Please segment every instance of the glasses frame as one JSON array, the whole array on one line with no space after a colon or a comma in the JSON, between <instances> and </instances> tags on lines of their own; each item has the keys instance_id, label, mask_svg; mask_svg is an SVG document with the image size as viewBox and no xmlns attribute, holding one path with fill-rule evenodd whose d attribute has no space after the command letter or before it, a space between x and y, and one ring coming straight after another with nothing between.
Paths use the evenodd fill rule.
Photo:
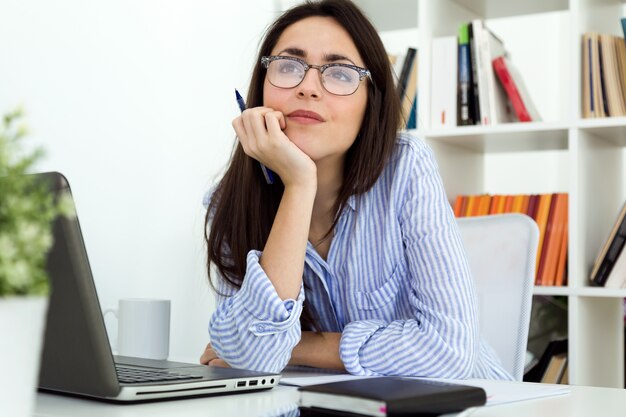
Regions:
<instances>
[{"instance_id":1,"label":"glasses frame","mask_svg":"<svg viewBox=\"0 0 626 417\"><path fill-rule=\"evenodd\" d=\"M366 78L373 84L373 82L370 71L364 68L355 65L342 63L332 63L321 65L315 65L306 63L305 61L299 58L290 56L263 56L261 59L261 63L266 70L267 70L271 62L279 60L289 60L300 63L304 68L304 75L298 84L297 84L292 87L283 87L277 86L270 82L273 85L278 88L290 89L295 88L302 83L309 69L313 68L318 70L321 84L328 93L339 96L348 96L354 94L358 89L363 79ZM359 75L359 83L353 92L348 94L337 94L327 90L322 77L323 72L327 69L332 67L345 67L356 71Z\"/></svg>"}]
</instances>

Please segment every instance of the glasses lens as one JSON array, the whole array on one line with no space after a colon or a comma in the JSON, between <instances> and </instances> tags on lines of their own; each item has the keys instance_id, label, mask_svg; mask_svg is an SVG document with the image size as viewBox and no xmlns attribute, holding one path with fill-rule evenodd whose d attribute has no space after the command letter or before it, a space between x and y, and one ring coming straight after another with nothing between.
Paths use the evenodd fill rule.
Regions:
<instances>
[{"instance_id":1,"label":"glasses lens","mask_svg":"<svg viewBox=\"0 0 626 417\"><path fill-rule=\"evenodd\" d=\"M301 62L286 58L284 59L277 59L270 62L267 71L267 75L270 82L272 85L282 88L291 88L297 86L305 76L305 69Z\"/></svg>"},{"instance_id":2,"label":"glasses lens","mask_svg":"<svg viewBox=\"0 0 626 417\"><path fill-rule=\"evenodd\" d=\"M360 75L358 71L349 67L338 65L334 65L326 68L322 74L322 80L327 91L333 94L340 95L349 95L354 93L359 86L360 80Z\"/></svg>"}]
</instances>

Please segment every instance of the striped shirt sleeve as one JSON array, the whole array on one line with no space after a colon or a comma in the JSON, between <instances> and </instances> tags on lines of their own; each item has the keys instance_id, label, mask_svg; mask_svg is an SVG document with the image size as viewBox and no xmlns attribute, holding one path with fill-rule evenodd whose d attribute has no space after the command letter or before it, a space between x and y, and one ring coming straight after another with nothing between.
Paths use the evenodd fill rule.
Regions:
<instances>
[{"instance_id":1,"label":"striped shirt sleeve","mask_svg":"<svg viewBox=\"0 0 626 417\"><path fill-rule=\"evenodd\" d=\"M293 349L300 340L301 332L299 320L304 299L304 291L302 287L296 300L291 299L283 300L279 297L273 285L259 264L260 251L249 251L247 258L247 271L241 288L236 291L220 280L218 292L233 295L218 295L218 306L211 318L209 328L211 344L218 356L233 367L268 372L279 372L287 365Z\"/></svg>"},{"instance_id":2,"label":"striped shirt sleeve","mask_svg":"<svg viewBox=\"0 0 626 417\"><path fill-rule=\"evenodd\" d=\"M343 330L340 346L340 356L347 370L355 375L392 375L466 378L472 375L479 351L477 308L472 279L455 221L448 203L432 152L425 145L414 142L414 151L399 164L410 164L397 171L403 175L398 179L404 192L398 193L398 217L407 261L411 292L409 296L413 317L387 322L380 320L365 320L349 322Z\"/></svg>"}]
</instances>

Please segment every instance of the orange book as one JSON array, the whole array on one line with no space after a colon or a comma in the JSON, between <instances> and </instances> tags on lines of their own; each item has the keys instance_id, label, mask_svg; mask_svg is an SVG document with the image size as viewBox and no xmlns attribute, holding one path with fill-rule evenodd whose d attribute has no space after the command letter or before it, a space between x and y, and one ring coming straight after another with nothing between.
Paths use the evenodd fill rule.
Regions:
<instances>
[{"instance_id":1,"label":"orange book","mask_svg":"<svg viewBox=\"0 0 626 417\"><path fill-rule=\"evenodd\" d=\"M562 241L558 257L557 266L555 276L555 285L562 286L566 284L568 249L568 243L569 215L568 195L566 192L564 195L563 226L564 224L563 230Z\"/></svg>"},{"instance_id":2,"label":"orange book","mask_svg":"<svg viewBox=\"0 0 626 417\"><path fill-rule=\"evenodd\" d=\"M489 194L485 194L480 196L478 209L477 214L477 215L481 216L490 214L489 213L489 206L491 202L491 197Z\"/></svg>"},{"instance_id":3,"label":"orange book","mask_svg":"<svg viewBox=\"0 0 626 417\"><path fill-rule=\"evenodd\" d=\"M530 195L528 208L526 212L527 215L534 219L536 219L536 213L539 199L539 195L537 194L533 194L531 195Z\"/></svg>"},{"instance_id":4,"label":"orange book","mask_svg":"<svg viewBox=\"0 0 626 417\"><path fill-rule=\"evenodd\" d=\"M549 213L550 208L551 204L552 194L541 194L539 200L537 211L536 221L538 225L539 229L539 240L537 253L536 268L536 278L537 280L539 267L543 246Z\"/></svg>"},{"instance_id":5,"label":"orange book","mask_svg":"<svg viewBox=\"0 0 626 417\"><path fill-rule=\"evenodd\" d=\"M497 207L500 197L501 196L497 194L492 196L489 208L489 215L492 215L497 213Z\"/></svg>"},{"instance_id":6,"label":"orange book","mask_svg":"<svg viewBox=\"0 0 626 417\"><path fill-rule=\"evenodd\" d=\"M465 216L469 217L472 216L476 209L473 207L476 205L478 196L474 195L469 195L471 196L467 196L468 200L465 212Z\"/></svg>"},{"instance_id":7,"label":"orange book","mask_svg":"<svg viewBox=\"0 0 626 417\"><path fill-rule=\"evenodd\" d=\"M463 196L459 194L456 198L455 201L453 208L454 213L455 217L460 217L460 215L463 203Z\"/></svg>"},{"instance_id":8,"label":"orange book","mask_svg":"<svg viewBox=\"0 0 626 417\"><path fill-rule=\"evenodd\" d=\"M466 214L468 202L469 199L467 195L463 195L462 198L462 205L460 211L459 217L464 217Z\"/></svg>"},{"instance_id":9,"label":"orange book","mask_svg":"<svg viewBox=\"0 0 626 417\"><path fill-rule=\"evenodd\" d=\"M503 213L511 213L514 197L513 195L507 195L505 198L505 202L504 206Z\"/></svg>"},{"instance_id":10,"label":"orange book","mask_svg":"<svg viewBox=\"0 0 626 417\"><path fill-rule=\"evenodd\" d=\"M549 240L546 244L547 248L545 263L545 267L542 276L542 281L543 285L556 285L556 279L557 265L561 250L561 246L563 242L563 235L565 228L564 219L567 208L567 194L563 193L557 193L553 198L553 206L555 206L555 213L553 221L552 230Z\"/></svg>"},{"instance_id":11,"label":"orange book","mask_svg":"<svg viewBox=\"0 0 626 417\"><path fill-rule=\"evenodd\" d=\"M474 203L472 207L472 209L470 213L470 216L479 216L481 211L482 202L484 198L484 195L476 195L475 198Z\"/></svg>"},{"instance_id":12,"label":"orange book","mask_svg":"<svg viewBox=\"0 0 626 417\"><path fill-rule=\"evenodd\" d=\"M529 194L525 194L522 198L522 204L520 213L525 214L527 213L529 204L530 202L530 196Z\"/></svg>"},{"instance_id":13,"label":"orange book","mask_svg":"<svg viewBox=\"0 0 626 417\"><path fill-rule=\"evenodd\" d=\"M521 213L522 202L523 200L523 195L519 194L518 195L514 195L511 210L511 212L516 213Z\"/></svg>"},{"instance_id":14,"label":"orange book","mask_svg":"<svg viewBox=\"0 0 626 417\"><path fill-rule=\"evenodd\" d=\"M504 195L500 195L499 198L498 204L496 208L496 214L503 214L504 212L506 201L506 196Z\"/></svg>"},{"instance_id":15,"label":"orange book","mask_svg":"<svg viewBox=\"0 0 626 417\"><path fill-rule=\"evenodd\" d=\"M557 194L553 193L551 196L551 200L543 239L543 243L539 259L539 264L537 270L536 281L536 285L548 285L548 279L546 279L545 272L548 255L548 251L553 234L556 212Z\"/></svg>"}]
</instances>

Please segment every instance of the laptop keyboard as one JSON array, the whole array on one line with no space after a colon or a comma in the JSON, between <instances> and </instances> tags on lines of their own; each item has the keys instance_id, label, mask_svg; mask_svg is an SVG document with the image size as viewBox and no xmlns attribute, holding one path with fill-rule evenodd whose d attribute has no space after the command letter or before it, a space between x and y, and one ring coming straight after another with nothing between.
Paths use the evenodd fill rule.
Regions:
<instances>
[{"instance_id":1,"label":"laptop keyboard","mask_svg":"<svg viewBox=\"0 0 626 417\"><path fill-rule=\"evenodd\" d=\"M166 370L143 368L142 369L115 364L119 382L124 383L139 383L162 382L179 382L191 380L202 379L202 376L183 373L174 372Z\"/></svg>"}]
</instances>

